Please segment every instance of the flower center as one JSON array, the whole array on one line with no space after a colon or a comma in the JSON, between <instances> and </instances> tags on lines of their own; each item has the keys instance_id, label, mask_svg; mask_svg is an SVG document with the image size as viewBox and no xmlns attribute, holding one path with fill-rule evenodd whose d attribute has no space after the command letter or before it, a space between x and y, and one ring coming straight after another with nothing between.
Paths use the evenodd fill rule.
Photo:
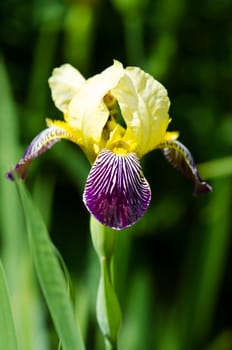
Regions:
<instances>
[{"instance_id":1,"label":"flower center","mask_svg":"<svg viewBox=\"0 0 232 350\"><path fill-rule=\"evenodd\" d=\"M103 100L109 111L109 116L102 133L103 146L101 148L105 148L111 150L115 153L123 155L127 154L130 150L130 145L123 140L127 127L122 115L120 107L117 101L111 93L110 91L104 96Z\"/></svg>"}]
</instances>

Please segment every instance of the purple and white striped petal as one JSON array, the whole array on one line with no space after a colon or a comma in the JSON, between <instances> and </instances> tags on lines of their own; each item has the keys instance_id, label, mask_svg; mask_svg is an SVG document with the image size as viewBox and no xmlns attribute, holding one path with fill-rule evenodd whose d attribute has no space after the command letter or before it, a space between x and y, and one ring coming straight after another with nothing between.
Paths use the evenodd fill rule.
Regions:
<instances>
[{"instance_id":1,"label":"purple and white striped petal","mask_svg":"<svg viewBox=\"0 0 232 350\"><path fill-rule=\"evenodd\" d=\"M16 164L13 170L8 172L6 175L8 179L13 180L13 173L16 172L20 177L20 178L24 179L26 175L28 167L34 159L42 154L52 147L52 146L63 138L72 139L72 135L66 130L60 127L53 126L44 130L35 137L27 148L19 162Z\"/></svg>"},{"instance_id":2,"label":"purple and white striped petal","mask_svg":"<svg viewBox=\"0 0 232 350\"><path fill-rule=\"evenodd\" d=\"M83 196L83 200L87 208L92 215L103 224L114 229L122 229L130 226L140 219L146 211L149 205L151 198L151 193L149 185L142 172L140 163L135 153L131 153L124 155L114 153L108 150L102 150L99 154L94 163L88 176Z\"/></svg>"},{"instance_id":3,"label":"purple and white striped petal","mask_svg":"<svg viewBox=\"0 0 232 350\"><path fill-rule=\"evenodd\" d=\"M198 172L198 170L194 160L190 152L181 142L176 140L172 141L168 141L161 143L158 147L162 149L163 154L173 167L180 171L184 176L195 184L193 195L197 196L198 195L205 194L209 192L212 192L212 188L207 182L203 181Z\"/></svg>"}]
</instances>

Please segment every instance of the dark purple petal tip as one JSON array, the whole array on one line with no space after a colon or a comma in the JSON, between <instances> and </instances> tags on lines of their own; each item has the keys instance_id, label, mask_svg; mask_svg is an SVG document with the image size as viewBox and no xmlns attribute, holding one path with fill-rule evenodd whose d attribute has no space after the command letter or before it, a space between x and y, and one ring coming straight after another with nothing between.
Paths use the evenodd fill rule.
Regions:
<instances>
[{"instance_id":1,"label":"dark purple petal tip","mask_svg":"<svg viewBox=\"0 0 232 350\"><path fill-rule=\"evenodd\" d=\"M195 196L197 196L208 193L213 191L212 187L206 182L201 180L197 182L196 182L193 194Z\"/></svg>"},{"instance_id":2,"label":"dark purple petal tip","mask_svg":"<svg viewBox=\"0 0 232 350\"><path fill-rule=\"evenodd\" d=\"M29 166L32 161L30 158L22 158L15 166L12 171L7 172L6 176L7 178L8 179L14 181L14 178L13 173L18 174L19 177L23 180L25 179L27 172Z\"/></svg>"},{"instance_id":3,"label":"dark purple petal tip","mask_svg":"<svg viewBox=\"0 0 232 350\"><path fill-rule=\"evenodd\" d=\"M14 171L10 171L6 173L6 178L9 180L13 181L14 179L12 174L13 172Z\"/></svg>"},{"instance_id":4,"label":"dark purple petal tip","mask_svg":"<svg viewBox=\"0 0 232 350\"><path fill-rule=\"evenodd\" d=\"M92 215L104 225L114 229L123 229L132 225L142 217L148 208L151 198L151 193L149 185L147 181L143 175L140 163L137 157L133 152L125 155L117 154L107 150L103 150L99 154L94 163L88 176L83 196L83 200L87 208Z\"/></svg>"}]
</instances>

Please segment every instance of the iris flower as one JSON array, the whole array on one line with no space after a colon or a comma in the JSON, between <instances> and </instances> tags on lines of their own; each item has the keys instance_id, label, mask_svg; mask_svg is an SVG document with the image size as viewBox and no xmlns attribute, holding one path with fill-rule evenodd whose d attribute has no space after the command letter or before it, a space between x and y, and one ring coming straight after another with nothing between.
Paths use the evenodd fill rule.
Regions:
<instances>
[{"instance_id":1,"label":"iris flower","mask_svg":"<svg viewBox=\"0 0 232 350\"><path fill-rule=\"evenodd\" d=\"M177 140L179 132L168 132L167 130L170 120L168 112L170 104L166 89L150 75L137 67L130 67L124 68L120 62L114 61L112 65L101 73L86 80L78 71L69 64L65 64L54 70L49 80L53 100L57 108L64 113L64 121L46 119L48 127L35 137L13 170L7 174L8 178L13 179L13 171L17 172L21 178L25 178L28 167L32 161L62 139L66 139L75 143L82 149L92 165L90 172L87 179L83 195L83 201L89 212L104 225L116 229L122 229L132 225L140 219L148 208L151 198L151 192L150 187L142 172L140 160L147 153L155 149L161 149L164 155L171 164L179 170L195 184L194 195L211 192L211 187L205 182L200 177L193 159L187 148Z\"/></svg>"}]
</instances>

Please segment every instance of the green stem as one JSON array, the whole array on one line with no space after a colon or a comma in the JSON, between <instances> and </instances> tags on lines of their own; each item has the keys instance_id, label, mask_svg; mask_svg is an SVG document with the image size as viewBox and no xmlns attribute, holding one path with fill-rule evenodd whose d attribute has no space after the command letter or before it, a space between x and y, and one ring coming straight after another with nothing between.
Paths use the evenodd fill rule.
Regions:
<instances>
[{"instance_id":1,"label":"green stem","mask_svg":"<svg viewBox=\"0 0 232 350\"><path fill-rule=\"evenodd\" d=\"M97 302L96 309L98 322L105 341L105 350L117 350L117 338L121 320L121 311L117 296L112 282L113 276L113 271L111 262L113 257L116 237L116 231L108 228L98 222L95 218L91 217L90 225L92 241L100 262L100 277L97 296Z\"/></svg>"}]
</instances>

